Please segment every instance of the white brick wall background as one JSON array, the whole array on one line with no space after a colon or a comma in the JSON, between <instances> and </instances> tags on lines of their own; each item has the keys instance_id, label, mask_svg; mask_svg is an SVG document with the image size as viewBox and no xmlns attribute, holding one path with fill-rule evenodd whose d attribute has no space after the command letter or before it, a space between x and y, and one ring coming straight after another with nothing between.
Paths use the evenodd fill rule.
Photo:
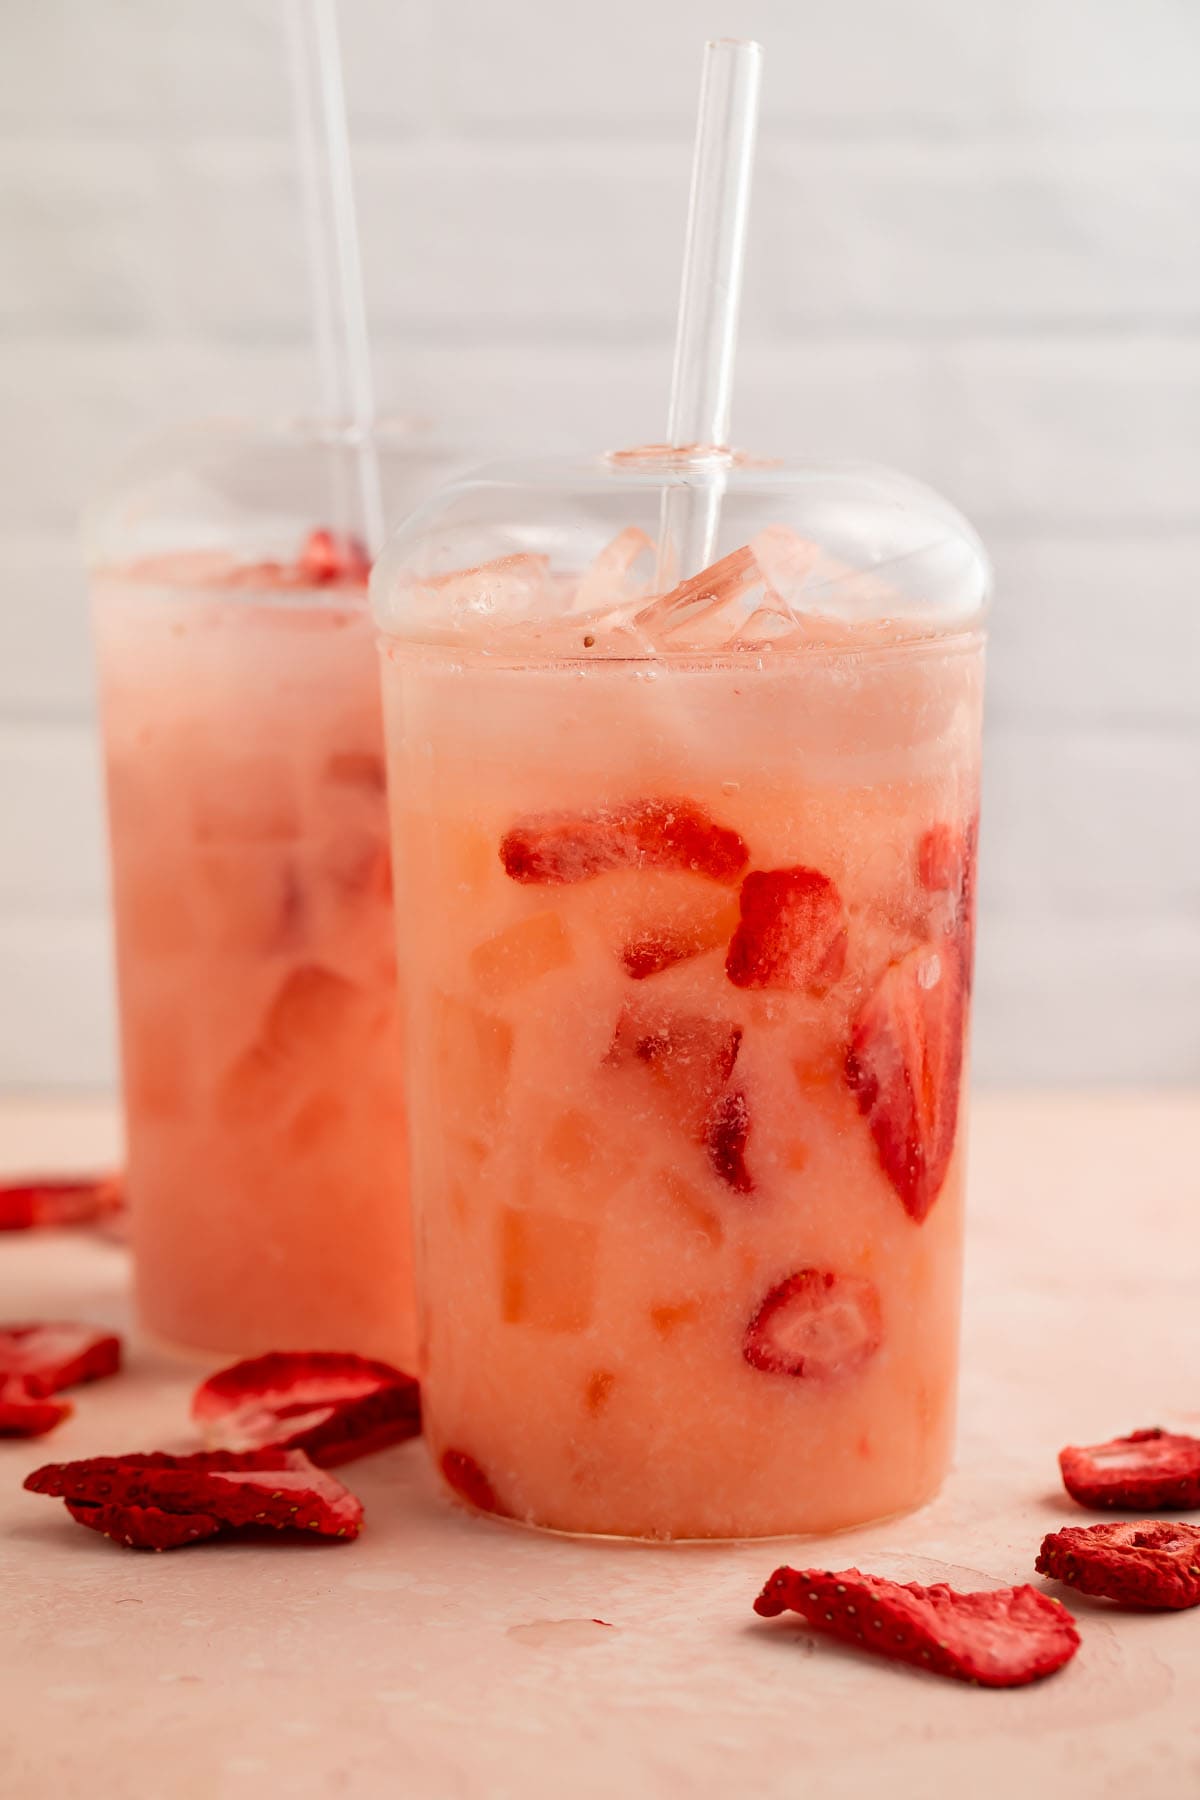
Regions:
<instances>
[{"instance_id":1,"label":"white brick wall background","mask_svg":"<svg viewBox=\"0 0 1200 1800\"><path fill-rule=\"evenodd\" d=\"M891 460L941 486L975 518L994 550L999 579L991 680L976 1065L990 1082L1193 1082L1200 1077L1200 10L1195 0L635 0L341 0L376 365L383 397L490 449L608 445L661 434L700 48L706 34L760 36L768 56L736 416L738 438L766 451ZM104 1087L113 1081L112 1002L95 726L75 519L90 486L144 434L199 413L308 403L306 292L276 0L5 0L0 38L0 565L11 573L0 629L0 1086Z\"/></svg>"}]
</instances>

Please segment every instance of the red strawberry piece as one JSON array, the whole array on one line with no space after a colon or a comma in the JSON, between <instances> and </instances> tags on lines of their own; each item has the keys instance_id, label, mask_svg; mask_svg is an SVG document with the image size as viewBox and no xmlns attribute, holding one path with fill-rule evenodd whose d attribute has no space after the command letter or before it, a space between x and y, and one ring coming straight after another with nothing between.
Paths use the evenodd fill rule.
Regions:
<instances>
[{"instance_id":1,"label":"red strawberry piece","mask_svg":"<svg viewBox=\"0 0 1200 1800\"><path fill-rule=\"evenodd\" d=\"M0 1327L0 1376L15 1376L34 1386L43 1395L113 1374L121 1367L121 1341L117 1336L75 1323L52 1323Z\"/></svg>"},{"instance_id":2,"label":"red strawberry piece","mask_svg":"<svg viewBox=\"0 0 1200 1800\"><path fill-rule=\"evenodd\" d=\"M1058 1456L1065 1489L1082 1505L1095 1509L1189 1509L1200 1506L1200 1439L1150 1427L1093 1447L1065 1447Z\"/></svg>"},{"instance_id":3,"label":"red strawberry piece","mask_svg":"<svg viewBox=\"0 0 1200 1800\"><path fill-rule=\"evenodd\" d=\"M879 1349L883 1340L881 1306L875 1286L866 1279L807 1267L786 1278L767 1293L746 1331L742 1349L746 1361L756 1369L795 1377L825 1379L850 1375L865 1365Z\"/></svg>"},{"instance_id":4,"label":"red strawberry piece","mask_svg":"<svg viewBox=\"0 0 1200 1800\"><path fill-rule=\"evenodd\" d=\"M747 1168L745 1158L751 1127L749 1107L744 1091L727 1092L719 1097L704 1126L704 1145L715 1173L736 1192L744 1194L753 1191L754 1183Z\"/></svg>"},{"instance_id":5,"label":"red strawberry piece","mask_svg":"<svg viewBox=\"0 0 1200 1800\"><path fill-rule=\"evenodd\" d=\"M365 585L370 573L371 563L363 545L354 537L321 528L310 532L302 548L299 559L300 570L308 580L318 586L339 583Z\"/></svg>"},{"instance_id":6,"label":"red strawberry piece","mask_svg":"<svg viewBox=\"0 0 1200 1800\"><path fill-rule=\"evenodd\" d=\"M1200 1605L1200 1528L1189 1524L1154 1520L1103 1523L1084 1528L1067 1528L1045 1536L1036 1565L1038 1571L1090 1595L1103 1596L1130 1607L1178 1610Z\"/></svg>"},{"instance_id":7,"label":"red strawberry piece","mask_svg":"<svg viewBox=\"0 0 1200 1800\"><path fill-rule=\"evenodd\" d=\"M965 979L969 987L973 955L977 846L979 821L977 814L963 827L940 822L926 831L919 840L917 848L917 870L919 883L930 894L949 896L952 903L949 930L958 937Z\"/></svg>"},{"instance_id":8,"label":"red strawberry piece","mask_svg":"<svg viewBox=\"0 0 1200 1800\"><path fill-rule=\"evenodd\" d=\"M73 1409L70 1403L50 1398L47 1391L36 1382L14 1375L0 1375L0 1437L13 1436L31 1437L45 1434L71 1414Z\"/></svg>"},{"instance_id":9,"label":"red strawberry piece","mask_svg":"<svg viewBox=\"0 0 1200 1800\"><path fill-rule=\"evenodd\" d=\"M847 947L846 917L837 885L816 869L801 867L751 872L743 882L740 895L740 921L729 946L726 962L727 977L736 987L798 990L817 995L825 993L843 974Z\"/></svg>"},{"instance_id":10,"label":"red strawberry piece","mask_svg":"<svg viewBox=\"0 0 1200 1800\"><path fill-rule=\"evenodd\" d=\"M500 855L508 876L521 883L572 884L621 868L688 870L725 884L735 881L748 860L748 848L737 833L716 823L702 808L686 800L651 799L579 812L548 813L519 821L501 840Z\"/></svg>"},{"instance_id":11,"label":"red strawberry piece","mask_svg":"<svg viewBox=\"0 0 1200 1800\"><path fill-rule=\"evenodd\" d=\"M695 934L665 930L644 933L628 941L621 949L621 961L627 974L634 980L643 980L700 953L707 946L697 941Z\"/></svg>"},{"instance_id":12,"label":"red strawberry piece","mask_svg":"<svg viewBox=\"0 0 1200 1800\"><path fill-rule=\"evenodd\" d=\"M124 1506L113 1504L76 1503L68 1500L65 1508L76 1522L109 1538L119 1545L132 1549L160 1551L185 1547L223 1532L221 1521L208 1515L188 1513L171 1513L152 1506Z\"/></svg>"},{"instance_id":13,"label":"red strawberry piece","mask_svg":"<svg viewBox=\"0 0 1200 1800\"><path fill-rule=\"evenodd\" d=\"M935 825L923 833L918 844L918 875L922 888L932 892L959 892L963 882L964 836L956 827L943 822Z\"/></svg>"},{"instance_id":14,"label":"red strawberry piece","mask_svg":"<svg viewBox=\"0 0 1200 1800\"><path fill-rule=\"evenodd\" d=\"M212 1443L237 1451L261 1448L304 1450L320 1466L330 1467L421 1434L419 1384L387 1363L340 1352L274 1352L237 1363L209 1377L193 1395L192 1414Z\"/></svg>"},{"instance_id":15,"label":"red strawberry piece","mask_svg":"<svg viewBox=\"0 0 1200 1800\"><path fill-rule=\"evenodd\" d=\"M121 1210L123 1203L121 1184L115 1176L85 1178L48 1178L0 1186L0 1230L15 1230L82 1225L105 1219Z\"/></svg>"},{"instance_id":16,"label":"red strawberry piece","mask_svg":"<svg viewBox=\"0 0 1200 1800\"><path fill-rule=\"evenodd\" d=\"M44 1465L25 1480L26 1489L66 1500L74 1518L90 1508L151 1509L181 1517L212 1522L224 1530L260 1526L337 1538L356 1537L362 1522L362 1504L338 1481L299 1451L272 1448L241 1453L218 1451L179 1456L158 1452Z\"/></svg>"},{"instance_id":17,"label":"red strawberry piece","mask_svg":"<svg viewBox=\"0 0 1200 1800\"><path fill-rule=\"evenodd\" d=\"M606 1062L613 1066L644 1065L685 1129L706 1135L708 1118L736 1063L743 1034L740 1025L703 1016L629 1007L621 1011Z\"/></svg>"},{"instance_id":18,"label":"red strawberry piece","mask_svg":"<svg viewBox=\"0 0 1200 1800\"><path fill-rule=\"evenodd\" d=\"M955 1146L965 1023L965 999L960 955L952 940L919 945L887 968L859 1015L845 1063L845 1077L869 1123L881 1166L910 1216L918 1223L924 1221L941 1190Z\"/></svg>"},{"instance_id":19,"label":"red strawberry piece","mask_svg":"<svg viewBox=\"0 0 1200 1800\"><path fill-rule=\"evenodd\" d=\"M760 1616L773 1617L788 1609L797 1612L822 1632L881 1656L950 1677L991 1687L1017 1687L1051 1674L1071 1659L1081 1642L1073 1617L1061 1604L1028 1585L962 1594L944 1584L898 1583L851 1568L844 1571L797 1570L784 1566L775 1571L754 1604Z\"/></svg>"},{"instance_id":20,"label":"red strawberry piece","mask_svg":"<svg viewBox=\"0 0 1200 1800\"><path fill-rule=\"evenodd\" d=\"M474 1458L464 1452L451 1448L444 1452L440 1460L441 1473L452 1490L469 1505L477 1510L505 1516L506 1510L500 1503L489 1478Z\"/></svg>"}]
</instances>

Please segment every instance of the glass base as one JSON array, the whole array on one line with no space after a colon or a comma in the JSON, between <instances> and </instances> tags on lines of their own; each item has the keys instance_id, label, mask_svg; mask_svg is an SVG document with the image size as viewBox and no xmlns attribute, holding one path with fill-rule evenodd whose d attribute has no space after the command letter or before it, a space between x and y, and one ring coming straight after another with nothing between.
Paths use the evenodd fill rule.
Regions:
<instances>
[{"instance_id":1,"label":"glass base","mask_svg":"<svg viewBox=\"0 0 1200 1800\"><path fill-rule=\"evenodd\" d=\"M944 1473L928 1492L911 1503L886 1512L819 1529L800 1529L759 1534L686 1536L641 1535L573 1530L492 1512L473 1506L439 1477L441 1491L458 1510L500 1526L530 1534L589 1544L628 1546L644 1549L682 1549L731 1548L744 1545L825 1541L909 1517L931 1503L939 1494L946 1478Z\"/></svg>"}]
</instances>

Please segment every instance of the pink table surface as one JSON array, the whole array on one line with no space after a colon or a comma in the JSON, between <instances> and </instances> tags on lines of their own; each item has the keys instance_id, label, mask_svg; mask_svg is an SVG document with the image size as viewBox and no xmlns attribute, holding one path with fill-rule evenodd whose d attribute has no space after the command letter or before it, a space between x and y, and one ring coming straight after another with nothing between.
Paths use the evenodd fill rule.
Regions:
<instances>
[{"instance_id":1,"label":"pink table surface","mask_svg":"<svg viewBox=\"0 0 1200 1800\"><path fill-rule=\"evenodd\" d=\"M667 1549L558 1540L465 1517L440 1497L418 1443L392 1450L341 1471L366 1504L368 1529L356 1544L212 1545L161 1556L129 1554L70 1523L60 1505L20 1491L21 1477L40 1460L140 1448L186 1448L186 1400L195 1374L132 1342L126 1376L78 1393L78 1414L48 1440L0 1444L0 1793L8 1800L205 1800L414 1797L418 1800L708 1796L1004 1800L1043 1795L1154 1800L1200 1794L1200 1615L1120 1615L1105 1603L1071 1600L1085 1638L1075 1662L1044 1685L1006 1693L981 1691L854 1655L787 1622L756 1622L750 1602L771 1567L786 1559L973 1586L1030 1579L1041 1534L1059 1524L1089 1522L1058 1489L1055 1450L1153 1422L1200 1427L1200 1097L1099 1095L984 1098L973 1110L973 1192L961 1432L957 1467L938 1501L916 1516L822 1541ZM32 1234L0 1240L0 1318L75 1316L128 1329L125 1252L85 1236ZM0 1107L0 1159L10 1168L111 1154L116 1128L105 1108Z\"/></svg>"}]
</instances>

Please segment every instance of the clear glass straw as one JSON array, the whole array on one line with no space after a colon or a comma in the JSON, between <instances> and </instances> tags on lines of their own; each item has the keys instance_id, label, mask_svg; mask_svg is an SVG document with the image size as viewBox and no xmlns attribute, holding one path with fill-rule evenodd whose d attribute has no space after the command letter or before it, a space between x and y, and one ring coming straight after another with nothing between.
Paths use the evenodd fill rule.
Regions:
<instances>
[{"instance_id":1,"label":"clear glass straw","mask_svg":"<svg viewBox=\"0 0 1200 1800\"><path fill-rule=\"evenodd\" d=\"M734 366L757 121L762 49L756 41L723 39L705 45L669 412L668 442L677 449L724 448L728 443ZM716 459L706 466L698 461L695 482L664 493L657 586L660 593L713 561L723 487L722 465Z\"/></svg>"},{"instance_id":2,"label":"clear glass straw","mask_svg":"<svg viewBox=\"0 0 1200 1800\"><path fill-rule=\"evenodd\" d=\"M305 217L316 359L323 419L340 437L330 446L331 523L340 533L361 535L371 556L383 543L384 521L378 461L374 436L375 408L348 135L343 74L334 0L287 0L296 135ZM347 451L352 459L354 481L348 480Z\"/></svg>"}]
</instances>

